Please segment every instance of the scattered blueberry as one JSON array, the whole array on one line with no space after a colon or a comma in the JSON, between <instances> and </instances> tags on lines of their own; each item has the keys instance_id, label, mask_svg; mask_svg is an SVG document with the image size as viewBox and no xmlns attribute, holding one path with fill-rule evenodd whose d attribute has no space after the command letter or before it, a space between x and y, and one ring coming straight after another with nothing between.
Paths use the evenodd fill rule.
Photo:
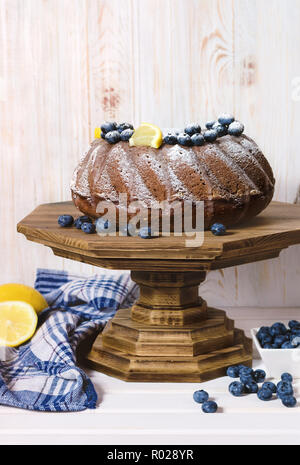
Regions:
<instances>
[{"instance_id":1,"label":"scattered blueberry","mask_svg":"<svg viewBox=\"0 0 300 465\"><path fill-rule=\"evenodd\" d=\"M237 397L241 396L245 393L245 389L244 384L240 383L242 382L234 381L236 382L232 382L229 386L229 391L232 395Z\"/></svg>"},{"instance_id":2,"label":"scattered blueberry","mask_svg":"<svg viewBox=\"0 0 300 465\"><path fill-rule=\"evenodd\" d=\"M184 132L190 136L191 136L197 133L201 133L201 129L200 125L196 124L192 124L188 126L184 129Z\"/></svg>"},{"instance_id":3,"label":"scattered blueberry","mask_svg":"<svg viewBox=\"0 0 300 465\"><path fill-rule=\"evenodd\" d=\"M257 383L254 381L250 380L246 382L244 386L245 386L245 389L246 393L257 393L259 388Z\"/></svg>"},{"instance_id":4,"label":"scattered blueberry","mask_svg":"<svg viewBox=\"0 0 300 465\"><path fill-rule=\"evenodd\" d=\"M81 230L87 234L92 234L96 232L96 228L94 224L89 222L84 222L81 227Z\"/></svg>"},{"instance_id":5,"label":"scattered blueberry","mask_svg":"<svg viewBox=\"0 0 300 465\"><path fill-rule=\"evenodd\" d=\"M290 408L295 407L295 406L297 403L297 401L295 397L291 395L289 396L283 396L281 399L282 404L285 406Z\"/></svg>"},{"instance_id":6,"label":"scattered blueberry","mask_svg":"<svg viewBox=\"0 0 300 465\"><path fill-rule=\"evenodd\" d=\"M275 394L277 392L277 388L275 384L272 382L264 382L262 385L262 389L267 389L271 390L271 392Z\"/></svg>"},{"instance_id":7,"label":"scattered blueberry","mask_svg":"<svg viewBox=\"0 0 300 465\"><path fill-rule=\"evenodd\" d=\"M222 236L226 234L226 228L223 224L219 223L216 223L211 226L211 231L214 235L218 236Z\"/></svg>"},{"instance_id":8,"label":"scattered blueberry","mask_svg":"<svg viewBox=\"0 0 300 465\"><path fill-rule=\"evenodd\" d=\"M257 395L260 400L265 401L271 400L273 396L273 393L269 388L265 387L258 390Z\"/></svg>"},{"instance_id":9,"label":"scattered blueberry","mask_svg":"<svg viewBox=\"0 0 300 465\"><path fill-rule=\"evenodd\" d=\"M107 234L113 231L113 225L110 221L100 217L96 220L95 225L97 233L101 235L102 234Z\"/></svg>"},{"instance_id":10,"label":"scattered blueberry","mask_svg":"<svg viewBox=\"0 0 300 465\"><path fill-rule=\"evenodd\" d=\"M228 125L232 124L235 120L234 116L230 114L223 114L219 116L218 121L221 125Z\"/></svg>"},{"instance_id":11,"label":"scattered blueberry","mask_svg":"<svg viewBox=\"0 0 300 465\"><path fill-rule=\"evenodd\" d=\"M118 124L116 128L120 134L126 130L132 130L133 132L134 128L133 125L128 123L120 123L122 124Z\"/></svg>"},{"instance_id":12,"label":"scattered blueberry","mask_svg":"<svg viewBox=\"0 0 300 465\"><path fill-rule=\"evenodd\" d=\"M241 371L243 368L249 368L245 365L241 364L238 365L239 371L239 375Z\"/></svg>"},{"instance_id":13,"label":"scattered blueberry","mask_svg":"<svg viewBox=\"0 0 300 465\"><path fill-rule=\"evenodd\" d=\"M134 132L134 130L132 129L127 129L123 130L120 134L120 139L123 141L129 141L129 140L132 136Z\"/></svg>"},{"instance_id":14,"label":"scattered blueberry","mask_svg":"<svg viewBox=\"0 0 300 465\"><path fill-rule=\"evenodd\" d=\"M176 145L178 141L176 135L171 133L169 133L165 135L163 141L165 144L172 145Z\"/></svg>"},{"instance_id":15,"label":"scattered blueberry","mask_svg":"<svg viewBox=\"0 0 300 465\"><path fill-rule=\"evenodd\" d=\"M219 124L218 122L213 125L212 129L216 130L217 132L218 137L220 137L224 136L228 134L228 131L227 126Z\"/></svg>"},{"instance_id":16,"label":"scattered blueberry","mask_svg":"<svg viewBox=\"0 0 300 465\"><path fill-rule=\"evenodd\" d=\"M74 225L77 229L81 229L81 227L84 222L88 222L92 223L93 222L91 218L87 216L81 216L79 217L75 220Z\"/></svg>"},{"instance_id":17,"label":"scattered blueberry","mask_svg":"<svg viewBox=\"0 0 300 465\"><path fill-rule=\"evenodd\" d=\"M177 139L179 144L185 146L192 146L193 144L191 138L188 134L184 133L182 133L178 135Z\"/></svg>"},{"instance_id":18,"label":"scattered blueberry","mask_svg":"<svg viewBox=\"0 0 300 465\"><path fill-rule=\"evenodd\" d=\"M129 236L133 237L138 235L138 232L135 226L130 223L125 225L119 226L119 233L123 236Z\"/></svg>"},{"instance_id":19,"label":"scattered blueberry","mask_svg":"<svg viewBox=\"0 0 300 465\"><path fill-rule=\"evenodd\" d=\"M254 371L253 376L255 380L258 383L263 383L266 377L266 372L264 370L258 369Z\"/></svg>"},{"instance_id":20,"label":"scattered blueberry","mask_svg":"<svg viewBox=\"0 0 300 465\"><path fill-rule=\"evenodd\" d=\"M216 122L215 120L211 120L213 121L208 121L206 124L206 128L208 129L212 129L214 125Z\"/></svg>"},{"instance_id":21,"label":"scattered blueberry","mask_svg":"<svg viewBox=\"0 0 300 465\"><path fill-rule=\"evenodd\" d=\"M241 374L240 375L240 380L242 384L246 384L250 382L255 381L252 375L252 374L245 375Z\"/></svg>"},{"instance_id":22,"label":"scattered blueberry","mask_svg":"<svg viewBox=\"0 0 300 465\"><path fill-rule=\"evenodd\" d=\"M105 139L106 141L111 144L114 144L120 141L121 140L120 133L116 130L112 131L111 131L107 133L106 132Z\"/></svg>"},{"instance_id":23,"label":"scattered blueberry","mask_svg":"<svg viewBox=\"0 0 300 465\"><path fill-rule=\"evenodd\" d=\"M229 377L233 378L237 378L239 377L239 373L240 369L239 366L230 366L229 368L228 366L227 372L226 372Z\"/></svg>"},{"instance_id":24,"label":"scattered blueberry","mask_svg":"<svg viewBox=\"0 0 300 465\"><path fill-rule=\"evenodd\" d=\"M115 131L117 128L117 123L115 122L104 122L101 126L101 132L105 134L111 132L111 131Z\"/></svg>"},{"instance_id":25,"label":"scattered blueberry","mask_svg":"<svg viewBox=\"0 0 300 465\"><path fill-rule=\"evenodd\" d=\"M143 239L150 239L154 237L152 234L151 228L149 227L142 227L140 230L138 235Z\"/></svg>"},{"instance_id":26,"label":"scattered blueberry","mask_svg":"<svg viewBox=\"0 0 300 465\"><path fill-rule=\"evenodd\" d=\"M281 376L281 380L284 381L286 381L292 383L293 379L292 375L289 373L283 373Z\"/></svg>"},{"instance_id":27,"label":"scattered blueberry","mask_svg":"<svg viewBox=\"0 0 300 465\"><path fill-rule=\"evenodd\" d=\"M202 406L202 411L205 413L215 413L217 411L218 407L217 403L213 401L206 401L208 402L204 402Z\"/></svg>"},{"instance_id":28,"label":"scattered blueberry","mask_svg":"<svg viewBox=\"0 0 300 465\"><path fill-rule=\"evenodd\" d=\"M244 125L241 123L236 121L236 122L231 123L228 128L228 134L232 135L233 136L240 136L244 131Z\"/></svg>"},{"instance_id":29,"label":"scattered blueberry","mask_svg":"<svg viewBox=\"0 0 300 465\"><path fill-rule=\"evenodd\" d=\"M205 141L205 140L202 134L194 134L193 136L192 134L191 140L194 146L200 146L204 145Z\"/></svg>"},{"instance_id":30,"label":"scattered blueberry","mask_svg":"<svg viewBox=\"0 0 300 465\"><path fill-rule=\"evenodd\" d=\"M194 401L198 403L203 403L207 401L209 397L208 393L206 391L202 390L199 390L194 392L193 397Z\"/></svg>"},{"instance_id":31,"label":"scattered blueberry","mask_svg":"<svg viewBox=\"0 0 300 465\"><path fill-rule=\"evenodd\" d=\"M277 394L279 398L282 398L283 396L292 395L294 391L293 392L293 387L291 383L284 381L282 381L277 384Z\"/></svg>"},{"instance_id":32,"label":"scattered blueberry","mask_svg":"<svg viewBox=\"0 0 300 465\"><path fill-rule=\"evenodd\" d=\"M217 131L214 129L210 129L204 132L204 139L208 142L213 142L217 139L218 135Z\"/></svg>"},{"instance_id":33,"label":"scattered blueberry","mask_svg":"<svg viewBox=\"0 0 300 465\"><path fill-rule=\"evenodd\" d=\"M242 376L240 375L247 376L252 376L253 374L254 373L252 368L248 367L245 366L240 369L239 375Z\"/></svg>"},{"instance_id":34,"label":"scattered blueberry","mask_svg":"<svg viewBox=\"0 0 300 465\"><path fill-rule=\"evenodd\" d=\"M69 227L73 225L74 220L73 216L65 214L66 215L60 215L58 218L58 224L62 227Z\"/></svg>"}]
</instances>

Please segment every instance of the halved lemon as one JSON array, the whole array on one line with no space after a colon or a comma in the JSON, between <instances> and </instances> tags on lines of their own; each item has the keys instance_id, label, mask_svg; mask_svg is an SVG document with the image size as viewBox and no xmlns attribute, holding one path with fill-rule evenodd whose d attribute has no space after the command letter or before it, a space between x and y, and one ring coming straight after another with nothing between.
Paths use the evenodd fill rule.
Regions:
<instances>
[{"instance_id":1,"label":"halved lemon","mask_svg":"<svg viewBox=\"0 0 300 465\"><path fill-rule=\"evenodd\" d=\"M134 132L132 136L129 141L129 146L147 146L155 148L159 148L162 144L163 138L162 132L159 127L148 123L142 123Z\"/></svg>"},{"instance_id":2,"label":"halved lemon","mask_svg":"<svg viewBox=\"0 0 300 465\"><path fill-rule=\"evenodd\" d=\"M9 301L0 303L0 346L16 347L30 339L33 335L36 329L38 318L33 306L27 303L19 301Z\"/></svg>"},{"instance_id":3,"label":"halved lemon","mask_svg":"<svg viewBox=\"0 0 300 465\"><path fill-rule=\"evenodd\" d=\"M29 286L21 284L8 283L10 284L5 284L0 286L0 302L11 301L22 301L32 305L36 312L39 313L43 310L48 307L48 304L44 297L35 289Z\"/></svg>"}]
</instances>

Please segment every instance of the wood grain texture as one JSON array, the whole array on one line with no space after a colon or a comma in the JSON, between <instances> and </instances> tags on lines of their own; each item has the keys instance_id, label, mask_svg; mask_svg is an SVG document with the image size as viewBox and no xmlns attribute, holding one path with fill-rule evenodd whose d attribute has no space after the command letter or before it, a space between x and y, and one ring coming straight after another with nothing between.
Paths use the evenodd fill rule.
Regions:
<instances>
[{"instance_id":1,"label":"wood grain texture","mask_svg":"<svg viewBox=\"0 0 300 465\"><path fill-rule=\"evenodd\" d=\"M88 273L96 272L93 267L53 256L48 249L29 243L16 232L16 223L40 203L68 200L70 196L68 186L73 169L92 137L94 127L105 119L128 120L136 124L145 119L164 127L179 126L194 120L204 122L225 110L234 112L246 125L246 132L258 142L273 167L277 182L275 199L294 203L299 188L300 158L298 154L298 129L300 122L300 102L292 100L292 80L300 74L298 43L300 39L300 0L252 0L1 0L0 5L0 209L2 226L0 240L3 266L0 282L16 281L32 284L37 267L63 268ZM201 294L214 305L243 306L299 306L300 250L296 246L281 254L279 259L210 273Z\"/></svg>"},{"instance_id":2,"label":"wood grain texture","mask_svg":"<svg viewBox=\"0 0 300 465\"><path fill-rule=\"evenodd\" d=\"M89 260L93 258L96 265L99 259L99 264L110 267L113 258L116 262L113 268L126 269L129 262L131 270L158 271L161 267L160 262L165 263L167 267L179 272L186 261L185 271L201 270L207 271L235 266L241 263L249 263L279 255L282 249L295 245L300 244L300 206L278 202L273 202L258 216L233 228L222 236L215 236L209 231L204 231L202 241L194 240L190 237L186 240L185 235L179 236L172 233L168 236L155 237L150 240L146 241L138 236L134 237L120 236L116 233L102 236L97 234L88 235L74 227L63 228L58 225L57 216L65 213L76 217L77 211L72 202L55 203L41 205L19 222L17 226L17 231L25 235L28 240L42 244L52 248L54 252L71 259ZM143 268L138 265L139 260L142 264Z\"/></svg>"}]
</instances>

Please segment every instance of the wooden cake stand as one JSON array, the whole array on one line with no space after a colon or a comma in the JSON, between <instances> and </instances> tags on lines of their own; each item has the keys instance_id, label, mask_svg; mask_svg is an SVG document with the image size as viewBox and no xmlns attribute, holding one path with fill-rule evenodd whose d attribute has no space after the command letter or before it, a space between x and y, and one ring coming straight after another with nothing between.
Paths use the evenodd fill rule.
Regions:
<instances>
[{"instance_id":1,"label":"wooden cake stand","mask_svg":"<svg viewBox=\"0 0 300 465\"><path fill-rule=\"evenodd\" d=\"M300 206L274 202L259 216L242 226L230 229L227 235L218 238L209 231L205 232L204 244L200 247L186 247L185 237L163 237L147 240L136 237L101 237L87 234L75 228L60 228L57 223L58 216L62 214L80 215L71 202L41 205L19 223L17 230L25 235L27 239L51 247L55 255L102 267L121 270L131 270L132 279L140 285L140 297L131 309L120 309L95 341L86 359L89 365L99 371L127 381L158 382L201 382L224 375L228 366L241 363L252 366L252 341L245 336L243 331L234 328L234 322L227 318L224 311L208 308L205 301L198 296L198 286L205 278L208 271L277 257L283 249L300 242Z\"/></svg>"}]
</instances>

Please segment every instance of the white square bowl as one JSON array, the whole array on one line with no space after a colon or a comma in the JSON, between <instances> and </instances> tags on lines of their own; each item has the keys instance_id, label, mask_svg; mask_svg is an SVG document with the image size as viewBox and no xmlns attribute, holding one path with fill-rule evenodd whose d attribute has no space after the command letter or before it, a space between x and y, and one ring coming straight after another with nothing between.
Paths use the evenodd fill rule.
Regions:
<instances>
[{"instance_id":1,"label":"white square bowl","mask_svg":"<svg viewBox=\"0 0 300 465\"><path fill-rule=\"evenodd\" d=\"M273 378L280 378L282 373L287 372L291 374L295 378L300 378L300 348L290 349L263 349L261 346L259 341L256 336L259 328L251 329L251 335L253 339L255 345L259 353L266 368L267 372L267 376Z\"/></svg>"}]
</instances>

